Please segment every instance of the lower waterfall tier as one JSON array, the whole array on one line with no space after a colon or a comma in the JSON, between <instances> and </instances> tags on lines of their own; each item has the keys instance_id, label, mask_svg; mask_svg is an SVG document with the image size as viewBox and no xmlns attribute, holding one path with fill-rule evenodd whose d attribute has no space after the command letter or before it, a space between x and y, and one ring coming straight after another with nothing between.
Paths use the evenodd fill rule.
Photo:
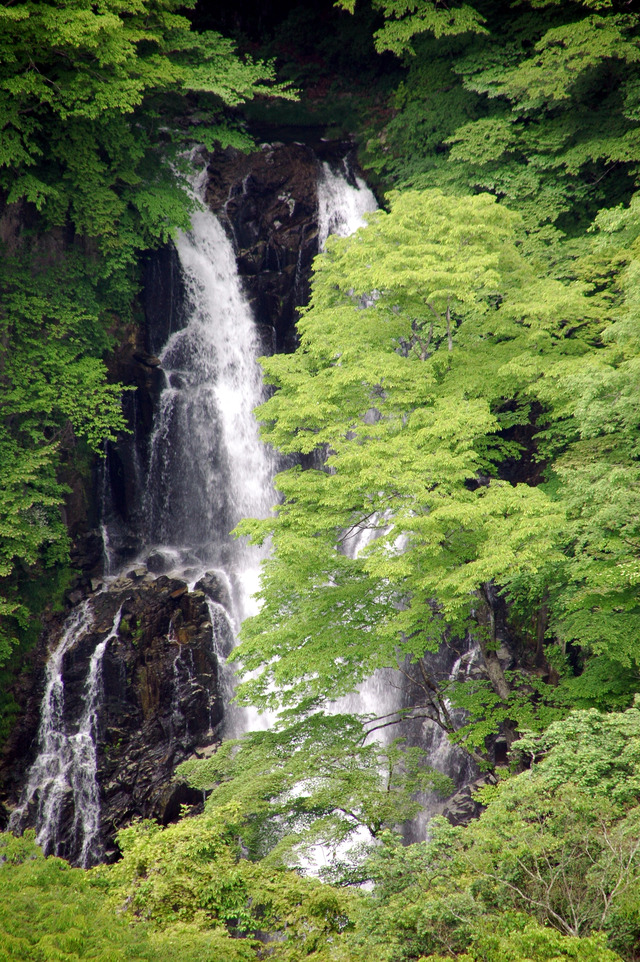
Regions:
<instances>
[{"instance_id":1,"label":"lower waterfall tier","mask_svg":"<svg viewBox=\"0 0 640 962\"><path fill-rule=\"evenodd\" d=\"M26 712L7 745L6 757L13 760L4 774L9 791L6 805L14 809L10 824L15 831L36 825L45 851L79 862L109 860L115 856L114 833L136 817L151 817L166 823L178 817L182 805L201 803L201 795L174 778L175 767L197 749L215 741L215 730L222 717L222 701L218 691L218 664L214 652L210 614L205 591L189 591L186 582L164 576L153 580L142 568L116 580L108 589L91 595L85 603L91 616L67 644L61 659L62 704L56 720L46 722L60 730L44 732L39 713L43 692L39 685L34 685ZM76 830L86 799L78 793L71 762L52 771L30 791L28 770L45 743L75 742L80 736L93 655L102 645L101 696L95 724L95 776L100 814L89 858L82 857L88 841ZM73 610L65 623L53 623L41 645L41 659L64 643L65 625L73 619ZM45 802L58 810L56 825L43 826L41 813ZM120 612L117 631L111 630Z\"/></svg>"}]
</instances>

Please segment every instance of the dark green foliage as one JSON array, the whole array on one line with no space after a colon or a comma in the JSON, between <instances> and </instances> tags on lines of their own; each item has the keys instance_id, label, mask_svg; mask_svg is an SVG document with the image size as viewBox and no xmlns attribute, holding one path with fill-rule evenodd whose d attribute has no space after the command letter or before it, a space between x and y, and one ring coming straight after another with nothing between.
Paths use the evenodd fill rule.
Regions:
<instances>
[{"instance_id":1,"label":"dark green foliage","mask_svg":"<svg viewBox=\"0 0 640 962\"><path fill-rule=\"evenodd\" d=\"M3 120L3 152L0 158L1 182L10 203L24 198L36 205L49 224L71 223L81 235L98 238L101 247L115 262L134 258L136 250L163 239L172 229L187 222L183 196L176 193L173 174L167 169L166 148L181 125L177 115L184 112L184 94L197 91L203 99L198 106L199 134L227 143L235 137L224 120L224 105L235 106L259 92L270 92L271 68L238 58L231 42L215 33L197 34L179 10L185 6L174 0L137 3L115 0L98 7L85 0L78 3L27 2L1 8L0 110Z\"/></svg>"},{"instance_id":2,"label":"dark green foliage","mask_svg":"<svg viewBox=\"0 0 640 962\"><path fill-rule=\"evenodd\" d=\"M99 305L99 292L86 274L85 258L71 254L54 266L33 267L37 254L36 246L30 256L25 247L19 255L2 257L0 277L3 299L0 317L1 370L0 374L0 576L3 580L0 638L0 665L7 661L12 645L26 638L41 609L27 594L30 577L41 577L33 567L48 568L66 563L68 539L60 508L66 489L58 478L60 449L97 452L103 443L125 427L120 402L121 386L106 383L106 368L101 356L109 344L105 329L105 313Z\"/></svg>"},{"instance_id":3,"label":"dark green foliage","mask_svg":"<svg viewBox=\"0 0 640 962\"><path fill-rule=\"evenodd\" d=\"M25 637L25 569L66 563L67 533L59 509L66 490L60 480L60 452L73 450L76 462L97 451L125 427L120 405L121 386L107 384L104 356L111 344L107 333L117 315L129 317L137 290L137 259L141 251L167 240L177 228L188 226L191 202L182 182L178 153L194 140L246 146L249 141L224 113L258 93L274 93L272 67L237 56L232 43L218 34L193 32L175 0L142 3L114 0L99 5L75 0L66 3L28 2L0 6L0 190L5 218L18 220L19 228L0 260L0 577L6 586L0 593L0 666L7 660L12 646ZM195 137L189 132L191 120L199 130Z\"/></svg>"},{"instance_id":4,"label":"dark green foliage","mask_svg":"<svg viewBox=\"0 0 640 962\"><path fill-rule=\"evenodd\" d=\"M383 131L370 139L364 161L396 184L439 186L455 193L488 190L522 212L529 230L548 240L562 237L550 229L551 225L575 237L601 208L628 198L634 186L640 153L638 134L638 89L637 18L603 9L590 13L576 5L552 5L532 11L524 5L505 6L481 2L476 6L488 29L443 39L421 38L414 42L415 56L408 61L409 74L392 101L395 114Z\"/></svg>"}]
</instances>

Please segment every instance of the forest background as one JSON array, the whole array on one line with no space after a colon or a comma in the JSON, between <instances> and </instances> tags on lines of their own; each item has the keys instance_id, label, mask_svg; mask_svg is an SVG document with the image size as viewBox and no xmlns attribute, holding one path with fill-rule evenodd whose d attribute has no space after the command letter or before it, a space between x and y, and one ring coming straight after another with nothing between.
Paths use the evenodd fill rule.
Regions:
<instances>
[{"instance_id":1,"label":"forest background","mask_svg":"<svg viewBox=\"0 0 640 962\"><path fill-rule=\"evenodd\" d=\"M25 224L21 244L2 257L0 464L0 662L6 686L34 642L45 605L60 603L69 580L68 539L60 510L69 464L87 472L96 453L124 429L119 386L107 382L105 358L123 324L136 315L141 254L189 224L190 203L181 181L180 155L193 142L250 148L250 123L313 124L357 136L362 164L383 203L366 228L330 247L316 263L312 299L300 320L298 351L264 360L265 376L278 389L259 412L265 439L285 453L315 455L317 468L285 470L276 480L283 499L274 519L244 522L243 533L274 543L263 577L261 613L244 626L239 656L252 677L240 688L243 700L280 711L278 725L184 768L193 784L209 791L205 813L164 829L144 822L121 832L122 861L87 872L39 855L31 839L2 838L2 949L7 959L320 959L607 960L640 958L640 711L638 394L640 27L633 3L442 3L373 0L373 4L223 11L166 0L3 4L0 8L1 188L5 205ZM415 748L363 739L376 720L323 714L322 707L379 668L399 664L414 681L420 709L471 754L486 776L482 816L463 829L435 821L429 842L402 846L400 826L416 811L415 791L434 781ZM443 643L473 637L486 677L458 685L429 675L422 657ZM341 852L322 881L297 872L301 851L321 842ZM378 536L354 559L339 549L345 532L373 529ZM376 843L345 857L344 842L363 826ZM518 668L507 672L498 654L505 634L518 651ZM510 768L495 764L495 737L508 747ZM3 698L4 734L14 720L11 699Z\"/></svg>"}]
</instances>

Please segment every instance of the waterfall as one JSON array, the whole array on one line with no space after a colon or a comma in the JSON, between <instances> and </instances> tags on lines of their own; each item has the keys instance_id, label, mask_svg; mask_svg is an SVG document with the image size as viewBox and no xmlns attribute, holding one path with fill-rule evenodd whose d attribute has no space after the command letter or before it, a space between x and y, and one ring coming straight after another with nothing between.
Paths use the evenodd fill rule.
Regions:
<instances>
[{"instance_id":1,"label":"waterfall","mask_svg":"<svg viewBox=\"0 0 640 962\"><path fill-rule=\"evenodd\" d=\"M447 733L432 720L419 724L414 721L406 724L410 734L410 742L426 748L429 766L452 779L455 791L468 784L478 777L478 768L469 754L458 745L452 743ZM421 841L429 837L429 822L433 816L441 813L446 804L442 797L433 792L420 793L421 811L405 829L405 839L409 842ZM448 681L461 682L467 680L473 673L479 660L479 649L472 639L468 638L469 650L457 657L448 672ZM439 651L424 657L434 674L447 675L447 670L443 663L450 655L450 650L444 644ZM453 707L449 699L445 699L445 705L454 726L460 727L467 718L467 712L463 709Z\"/></svg>"},{"instance_id":2,"label":"waterfall","mask_svg":"<svg viewBox=\"0 0 640 962\"><path fill-rule=\"evenodd\" d=\"M74 821L74 836L81 840L79 863L84 867L97 863L102 854L99 838L99 820L100 814L99 787L97 781L97 758L96 751L98 732L98 716L101 696L103 656L110 641L117 636L120 624L122 608L116 614L111 628L104 640L97 645L90 659L89 672L85 683L84 708L77 732L72 738L73 761L70 778L73 795L75 816Z\"/></svg>"},{"instance_id":3,"label":"waterfall","mask_svg":"<svg viewBox=\"0 0 640 962\"><path fill-rule=\"evenodd\" d=\"M120 605L134 584L154 584L149 573L176 576L207 597L213 652L219 664L219 690L224 702L223 736L233 737L271 725L271 715L233 705L234 672L227 662L241 621L255 613L260 565L266 549L249 546L230 534L242 517L267 517L275 501L272 480L276 465L271 452L261 443L253 411L264 397L258 358L261 343L249 303L242 291L232 245L215 215L203 206L193 214L191 229L177 236L176 245L181 274L181 330L170 327L166 342L158 351L158 378L164 378L149 440L147 465L139 465L141 493L134 542L145 545L134 563L143 572L122 570L112 587L120 593ZM47 853L64 854L87 866L103 856L99 836L100 811L96 769L96 743L102 691L101 671L106 648L119 631L120 611L109 630L95 631L91 599L71 612L47 664L36 756L9 827L18 831L35 821L38 840ZM317 204L321 248L331 232L347 236L365 223L365 215L377 208L375 197L360 178L325 164L319 165ZM379 671L331 709L373 717L393 715L404 706L400 673L387 669ZM193 655L178 646L170 671L173 683L162 725L173 742L190 731L183 707L195 680ZM106 467L102 484L103 547L107 579L114 578L122 532L110 526L111 507ZM73 651L76 691L84 683L82 709L71 719L65 707L63 672L66 654ZM355 532L345 549L355 557L376 534L372 529ZM196 195L204 195L205 173L193 184ZM384 742L395 730L383 729L374 736ZM210 720L219 720L210 701Z\"/></svg>"},{"instance_id":4,"label":"waterfall","mask_svg":"<svg viewBox=\"0 0 640 962\"><path fill-rule=\"evenodd\" d=\"M378 720L382 726L374 730L376 739L384 745L398 735L393 726L384 724L400 718L399 713L403 706L404 697L402 676L398 670L390 668L380 668L358 686L357 690L336 700L331 706L332 713L358 714L367 717L373 721ZM351 558L355 558L378 537L390 530L384 526L385 517L375 513L366 527L352 529L344 539L342 544L344 553Z\"/></svg>"},{"instance_id":5,"label":"waterfall","mask_svg":"<svg viewBox=\"0 0 640 962\"><path fill-rule=\"evenodd\" d=\"M30 769L20 804L12 814L9 827L13 831L20 831L31 808L37 806L35 818L36 840L46 854L64 854L69 848L76 852L78 863L85 867L99 861L101 854L99 843L99 790L96 779L96 748L102 662L107 645L118 634L121 612L117 613L110 631L93 651L84 687L83 708L80 718L75 722L65 716L65 697L63 675L64 657L93 629L93 616L87 600L71 612L65 623L60 641L48 659L45 671L45 690L42 702L37 755ZM71 805L74 813L69 839L63 839L61 829Z\"/></svg>"},{"instance_id":6,"label":"waterfall","mask_svg":"<svg viewBox=\"0 0 640 962\"><path fill-rule=\"evenodd\" d=\"M365 214L375 211L378 205L374 195L361 177L352 175L345 159L340 170L333 170L327 162L323 163L318 185L318 242L320 250L324 249L327 239L331 234L343 237L348 236L366 224Z\"/></svg>"},{"instance_id":7,"label":"waterfall","mask_svg":"<svg viewBox=\"0 0 640 962\"><path fill-rule=\"evenodd\" d=\"M241 619L253 611L251 596L257 589L260 551L242 545L229 535L242 516L266 516L273 503L271 458L261 443L253 411L264 395L258 361L259 343L251 310L241 290L233 248L217 218L206 208L193 213L191 231L178 235L177 246L188 301L187 326L171 335L159 355L166 380L153 432L144 506L147 544L166 559L166 567L194 581L209 568L224 570L230 579L236 616ZM203 179L196 189L205 187Z\"/></svg>"},{"instance_id":8,"label":"waterfall","mask_svg":"<svg viewBox=\"0 0 640 962\"><path fill-rule=\"evenodd\" d=\"M229 535L241 517L266 517L276 500L271 482L276 467L270 453L260 441L253 410L265 398L258 361L260 344L251 309L241 289L233 247L216 216L205 207L194 214L190 231L180 234L176 243L187 301L186 326L171 335L159 354L165 381L152 436L144 509L148 552L144 560L195 583L208 571L227 582L231 604L209 601L215 651L220 664L225 706L225 735L237 736L246 731L269 726L271 716L230 704L234 673L225 662L241 620L257 611L252 597L259 588L259 568L265 550L245 545ZM330 230L345 235L364 224L363 214L376 208L375 197L360 178L355 185L323 163L318 183L319 243L323 245ZM201 197L207 180L205 171L194 184L194 192Z\"/></svg>"},{"instance_id":9,"label":"waterfall","mask_svg":"<svg viewBox=\"0 0 640 962\"><path fill-rule=\"evenodd\" d=\"M265 551L232 538L231 532L242 517L265 517L270 511L275 499L272 483L274 468L269 450L261 443L253 410L264 398L259 364L260 343L250 306L241 289L233 247L216 216L204 207L193 214L190 231L180 234L176 243L187 301L185 327L171 335L159 354L165 381L152 436L144 509L148 551L144 560L194 583L207 574L225 583L226 602L209 602L214 641L226 696L231 695L233 673L225 661L240 621L257 610L252 597L259 588L259 566ZM245 709L227 707L226 734L238 734L254 726ZM193 186L197 196L205 190L205 173Z\"/></svg>"}]
</instances>

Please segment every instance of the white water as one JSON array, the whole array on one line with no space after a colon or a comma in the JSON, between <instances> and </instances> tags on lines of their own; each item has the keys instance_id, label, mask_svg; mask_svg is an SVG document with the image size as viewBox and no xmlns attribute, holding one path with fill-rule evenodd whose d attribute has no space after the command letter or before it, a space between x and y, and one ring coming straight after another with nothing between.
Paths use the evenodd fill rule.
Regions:
<instances>
[{"instance_id":1,"label":"white water","mask_svg":"<svg viewBox=\"0 0 640 962\"><path fill-rule=\"evenodd\" d=\"M120 619L119 611L108 634L98 645L92 655L85 684L82 715L76 724L64 719L63 657L93 628L93 617L88 600L73 610L66 621L60 641L46 663L45 686L38 737L38 753L30 769L20 806L13 812L9 825L10 830L19 831L29 808L36 803L36 840L46 854L57 854L61 849L60 827L65 808L71 803L75 812L70 847L78 851L78 862L84 866L95 863L101 857L98 842L100 808L98 785L96 779L96 743L98 712L101 690L102 660L108 643L117 635Z\"/></svg>"},{"instance_id":2,"label":"white water","mask_svg":"<svg viewBox=\"0 0 640 962\"><path fill-rule=\"evenodd\" d=\"M257 589L261 552L232 539L229 534L242 517L268 515L274 500L271 457L260 441L253 410L264 397L258 360L259 342L251 310L241 290L232 246L219 222L208 209L193 214L191 231L179 235L177 245L189 306L187 326L172 335L159 355L166 381L152 438L145 507L148 543L166 553L171 570L184 574L188 568L191 581L208 568L226 572L231 583L235 614L239 621L256 610L251 596Z\"/></svg>"},{"instance_id":3,"label":"white water","mask_svg":"<svg viewBox=\"0 0 640 962\"><path fill-rule=\"evenodd\" d=\"M224 662L241 621L258 610L253 596L259 587L259 567L265 550L249 547L229 534L242 517L265 517L274 504L272 456L260 441L253 410L263 399L261 373L256 359L261 350L251 309L241 290L233 248L215 216L205 209L193 214L191 231L178 236L177 246L188 303L186 327L172 334L159 355L166 381L152 435L143 509L147 549L142 562L155 553L169 573L182 576L192 585L210 569L229 585L231 606L210 602L215 651L220 660L225 709L225 735L234 736L270 725L270 716L228 704L233 686L232 671ZM103 655L109 642L118 632L119 617L93 653L86 678L84 710L74 731L64 729L63 656L92 628L92 615L87 602L69 616L61 640L46 666L46 689L42 704L38 755L30 771L20 807L12 814L11 829L20 830L35 804L38 841L48 853L63 851L65 841L59 837L62 815L74 801L74 839L66 840L83 866L98 861L99 794L96 779L96 741ZM361 179L355 187L324 164L318 190L321 247L331 231L345 236L364 224L364 214L376 208L375 198ZM190 667L177 656L174 666L175 688L189 681ZM110 575L113 562L106 522L103 534L106 573ZM205 185L203 180L195 185L196 194Z\"/></svg>"},{"instance_id":4,"label":"white water","mask_svg":"<svg viewBox=\"0 0 640 962\"><path fill-rule=\"evenodd\" d=\"M111 629L103 641L98 644L91 657L88 676L85 683L84 708L77 732L70 740L73 757L70 778L75 810L74 835L81 840L79 862L84 868L100 860L102 852L99 842L100 805L97 778L97 759L98 715L102 691L102 666L104 654L110 641L118 636L122 607L116 614Z\"/></svg>"},{"instance_id":5,"label":"white water","mask_svg":"<svg viewBox=\"0 0 640 962\"><path fill-rule=\"evenodd\" d=\"M271 454L261 442L253 410L264 399L261 372L257 360L260 344L251 309L241 289L233 248L217 218L206 208L193 214L191 230L178 236L177 247L188 304L186 326L171 336L159 355L166 381L152 437L145 509L149 551L164 558L169 573L183 577L192 584L210 570L229 587L230 611L217 602L210 602L210 612L225 696L231 696L231 669L226 666L229 644L243 619L258 611L253 596L258 591L260 563L265 551L233 538L230 533L243 517L266 517L276 499L272 485L274 470ZM226 702L225 734L232 735L267 724L254 710L231 708ZM197 196L205 187L205 173L193 187Z\"/></svg>"},{"instance_id":6,"label":"white water","mask_svg":"<svg viewBox=\"0 0 640 962\"><path fill-rule=\"evenodd\" d=\"M355 188L349 181L349 171L344 160L343 171L335 171L325 161L322 165L322 172L318 186L318 237L319 249L323 249L330 234L345 237L353 233L359 228L366 225L366 214L375 211L378 205L374 195L361 177L355 177Z\"/></svg>"},{"instance_id":7,"label":"white water","mask_svg":"<svg viewBox=\"0 0 640 962\"><path fill-rule=\"evenodd\" d=\"M257 611L254 595L259 589L260 564L266 550L251 547L229 536L241 517L267 517L275 501L272 479L276 465L260 439L253 410L264 398L260 367L257 362L260 346L251 309L241 290L233 247L216 217L206 208L192 216L192 229L178 238L177 248L189 305L187 326L172 335L159 355L166 380L152 437L145 509L149 550L164 557L168 571L184 577L193 584L209 569L230 584L231 611L214 601L209 606L225 701L225 735L235 737L246 731L269 728L271 715L232 705L233 671L226 665L230 635L234 636L243 620ZM324 163L318 185L319 241L323 246L330 229L345 236L364 224L363 214L376 208L376 199L361 179L355 187ZM205 186L205 173L193 188L198 196Z\"/></svg>"}]
</instances>

